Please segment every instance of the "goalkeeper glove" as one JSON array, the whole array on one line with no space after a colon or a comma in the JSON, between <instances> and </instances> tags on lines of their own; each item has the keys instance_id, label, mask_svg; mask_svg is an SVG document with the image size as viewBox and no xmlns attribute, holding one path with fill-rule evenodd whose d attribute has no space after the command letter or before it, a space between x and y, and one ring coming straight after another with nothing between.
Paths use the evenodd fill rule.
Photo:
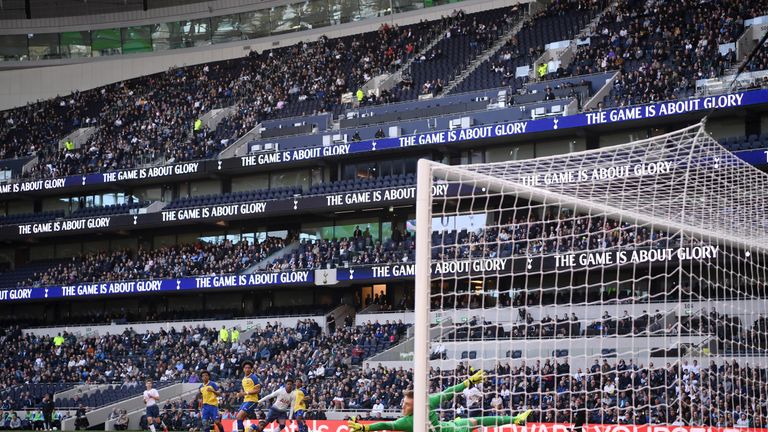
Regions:
<instances>
[{"instance_id":1,"label":"goalkeeper glove","mask_svg":"<svg viewBox=\"0 0 768 432\"><path fill-rule=\"evenodd\" d=\"M466 380L463 383L465 387L469 387L472 385L477 384L483 382L485 377L485 373L483 370L479 370L472 375Z\"/></svg>"},{"instance_id":2,"label":"goalkeeper glove","mask_svg":"<svg viewBox=\"0 0 768 432\"><path fill-rule=\"evenodd\" d=\"M527 417L532 413L532 409L529 409L519 414L513 418L513 423L516 425L520 425L526 422Z\"/></svg>"},{"instance_id":3,"label":"goalkeeper glove","mask_svg":"<svg viewBox=\"0 0 768 432\"><path fill-rule=\"evenodd\" d=\"M364 425L356 421L356 417L352 417L348 422L348 428L349 428L351 432L369 432L369 429L370 430L368 425Z\"/></svg>"}]
</instances>

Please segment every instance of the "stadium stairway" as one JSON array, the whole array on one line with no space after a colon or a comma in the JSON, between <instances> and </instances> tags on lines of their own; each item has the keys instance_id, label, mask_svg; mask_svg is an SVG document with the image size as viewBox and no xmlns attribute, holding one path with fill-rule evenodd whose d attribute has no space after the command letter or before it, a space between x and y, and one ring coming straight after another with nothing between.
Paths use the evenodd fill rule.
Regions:
<instances>
[{"instance_id":1,"label":"stadium stairway","mask_svg":"<svg viewBox=\"0 0 768 432\"><path fill-rule=\"evenodd\" d=\"M582 104L582 110L586 111L597 108L599 103L603 101L606 96L610 95L610 93L613 88L613 84L619 75L619 72L615 72L610 78L606 80L605 85L598 90L587 102Z\"/></svg>"},{"instance_id":2,"label":"stadium stairway","mask_svg":"<svg viewBox=\"0 0 768 432\"><path fill-rule=\"evenodd\" d=\"M254 264L243 271L242 274L250 274L265 269L266 265L277 259L283 258L286 255L292 254L295 250L299 248L300 242L296 241L273 253L262 260Z\"/></svg>"},{"instance_id":3,"label":"stadium stairway","mask_svg":"<svg viewBox=\"0 0 768 432\"><path fill-rule=\"evenodd\" d=\"M348 315L354 320L356 315L356 311L354 307L350 305L342 304L335 308L326 314L325 319L325 324L324 330L330 330L329 327L332 322L335 328L340 328L345 326L345 320Z\"/></svg>"},{"instance_id":4,"label":"stadium stairway","mask_svg":"<svg viewBox=\"0 0 768 432\"><path fill-rule=\"evenodd\" d=\"M591 21L581 29L577 35L569 41L569 45L564 48L551 48L542 53L540 57L534 61L531 72L535 78L535 72L542 63L547 63L551 61L559 61L561 67L566 68L575 56L578 48L578 44L580 40L587 38L592 34L596 33L600 21L606 13L615 9L618 4L618 0L612 0L606 7L593 17Z\"/></svg>"},{"instance_id":5,"label":"stadium stairway","mask_svg":"<svg viewBox=\"0 0 768 432\"><path fill-rule=\"evenodd\" d=\"M250 153L249 144L251 142L261 138L261 133L262 123L258 123L250 130L241 136L219 153L218 159L222 159L245 156Z\"/></svg>"},{"instance_id":6,"label":"stadium stairway","mask_svg":"<svg viewBox=\"0 0 768 432\"><path fill-rule=\"evenodd\" d=\"M371 364L375 363L390 367L397 367L402 366L407 368L412 366L414 350L414 328L410 327L407 334L408 338L394 346L363 361ZM442 321L440 326L433 326L430 328L429 339L431 341L438 340L449 333L453 327L451 318L447 318ZM406 365L411 363L411 366Z\"/></svg>"},{"instance_id":7,"label":"stadium stairway","mask_svg":"<svg viewBox=\"0 0 768 432\"><path fill-rule=\"evenodd\" d=\"M470 62L468 66L447 84L440 96L441 97L450 94L454 88L473 72L479 65L488 60L502 48L512 36L516 35L531 18L531 14L525 14L520 21L515 24L507 33L492 44L487 50L483 52Z\"/></svg>"},{"instance_id":8,"label":"stadium stairway","mask_svg":"<svg viewBox=\"0 0 768 432\"><path fill-rule=\"evenodd\" d=\"M114 430L114 420L107 420L110 414L114 408L123 409L127 410L129 421L129 428L133 430L137 430L141 418L145 412L145 406L143 401L143 397L140 395L135 397L108 405L89 412L86 414L91 427L102 424L106 425L104 430ZM199 388L200 383L183 383L181 384L174 384L158 390L160 397L161 404L165 401L172 399L181 399L194 400ZM66 419L62 423L62 430L74 430L75 417Z\"/></svg>"},{"instance_id":9,"label":"stadium stairway","mask_svg":"<svg viewBox=\"0 0 768 432\"><path fill-rule=\"evenodd\" d=\"M236 106L229 106L231 107L213 109L204 114L200 118L204 126L211 130L215 130L219 123L223 120L229 117L238 111Z\"/></svg>"},{"instance_id":10,"label":"stadium stairway","mask_svg":"<svg viewBox=\"0 0 768 432\"><path fill-rule=\"evenodd\" d=\"M378 312L378 311L382 310L382 305L381 305L373 303L363 309L358 313L363 314L369 314Z\"/></svg>"},{"instance_id":11,"label":"stadium stairway","mask_svg":"<svg viewBox=\"0 0 768 432\"><path fill-rule=\"evenodd\" d=\"M578 49L578 41L588 37L596 32L598 24L605 14L615 9L618 4L618 0L613 0L584 27L580 31L570 42L569 46L563 50L551 49L546 51L537 59L533 62L532 73L537 70L538 66L545 62L554 61L559 61L561 67L566 68L572 61L575 56ZM614 73L612 77L606 80L605 84L588 100L582 100L582 109L592 109L609 94L613 86L613 82L619 73Z\"/></svg>"},{"instance_id":12,"label":"stadium stairway","mask_svg":"<svg viewBox=\"0 0 768 432\"><path fill-rule=\"evenodd\" d=\"M79 148L83 145L87 143L90 138L95 134L98 129L97 127L84 127L76 130L59 140L59 147L60 149L65 147L65 143L70 139L75 146L75 148Z\"/></svg>"},{"instance_id":13,"label":"stadium stairway","mask_svg":"<svg viewBox=\"0 0 768 432\"><path fill-rule=\"evenodd\" d=\"M380 75L372 78L364 84L362 88L366 94L374 89L380 92L384 90L390 90L403 80L403 71L409 70L410 67L414 60L418 58L421 53L427 53L441 41L446 37L446 32L443 28L430 42L400 65L399 69L393 73L385 77Z\"/></svg>"}]
</instances>

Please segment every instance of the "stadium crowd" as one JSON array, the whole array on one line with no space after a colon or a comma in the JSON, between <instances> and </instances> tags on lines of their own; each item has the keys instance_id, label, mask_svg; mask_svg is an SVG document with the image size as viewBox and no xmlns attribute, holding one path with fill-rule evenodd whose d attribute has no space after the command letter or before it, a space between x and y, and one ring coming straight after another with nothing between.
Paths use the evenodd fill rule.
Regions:
<instances>
[{"instance_id":1,"label":"stadium crowd","mask_svg":"<svg viewBox=\"0 0 768 432\"><path fill-rule=\"evenodd\" d=\"M34 274L31 278L18 282L17 286L34 286L63 285L87 282L102 282L144 279L155 279L239 273L291 244L291 238L268 237L264 242L241 241L237 243L227 240L217 243L202 242L162 247L156 249L120 250L108 252L86 253L63 262L56 263L43 272ZM348 238L334 239L301 240L297 249L264 265L263 271L285 271L336 267L344 264L355 265L389 264L411 262L415 259L415 243L408 233L401 235L396 229L398 241L388 239L383 242L374 239L368 234Z\"/></svg>"},{"instance_id":2,"label":"stadium crowd","mask_svg":"<svg viewBox=\"0 0 768 432\"><path fill-rule=\"evenodd\" d=\"M525 215L514 214L507 217L506 222L499 226L470 232L469 230L432 232L433 258L448 259L455 259L507 257L513 255L534 255L608 249L615 247L629 248L638 247L670 247L679 241L663 232L598 216L571 216L567 213L555 214L548 211L541 217L535 213L526 211Z\"/></svg>"},{"instance_id":3,"label":"stadium crowd","mask_svg":"<svg viewBox=\"0 0 768 432\"><path fill-rule=\"evenodd\" d=\"M87 253L54 266L26 281L19 283L23 286L41 286L90 282L182 277L237 273L257 263L285 246L285 240L278 237L270 237L261 242L242 241L236 244L228 239L218 243L199 242L194 244L167 246L152 250L140 249L136 251L122 250L109 252Z\"/></svg>"},{"instance_id":4,"label":"stadium crowd","mask_svg":"<svg viewBox=\"0 0 768 432\"><path fill-rule=\"evenodd\" d=\"M140 393L144 378L152 378L159 382L200 382L200 370L207 370L224 382L225 388L238 389L241 363L245 358L257 362L260 378L266 387L281 382L281 374L292 373L298 376L306 376L317 402L331 407L336 394L334 378L345 377L355 356L361 355L357 347L374 345L389 346L396 344L409 327L401 322L370 323L359 326L340 326L331 333L323 333L316 321L302 319L295 328L286 328L277 323L256 329L248 339L222 340L220 330L204 327L163 330L141 334L129 329L120 334L91 337L78 337L70 333L59 334L55 337L41 337L23 333L19 327L6 328L0 337L0 346L9 354L0 361L0 366L8 372L0 381L0 399L8 401L11 410L33 407L41 401L27 392L16 400L7 400L3 392L20 385L42 383L116 383ZM240 403L235 392L227 395L231 408ZM77 396L66 404L75 407L81 402Z\"/></svg>"},{"instance_id":5,"label":"stadium crowd","mask_svg":"<svg viewBox=\"0 0 768 432\"><path fill-rule=\"evenodd\" d=\"M362 104L398 101L397 91L377 97L362 93L361 86L375 76L400 69L410 58L426 64L449 55L437 49L421 52L437 35L469 36L472 49L483 49L511 25L512 9L503 9L489 22L480 22L475 15L457 11L438 20L400 27L383 24L377 31L334 39L325 38L248 55L244 58L180 68L32 104L0 113L0 158L38 157L37 164L23 175L34 179L134 167L143 164L211 158L264 119L296 116L318 112L342 112L342 94L352 92ZM743 20L762 15L768 8L766 1L746 2L735 0L702 3L692 0L677 2L650 2L643 0L624 0L603 15L588 43L580 46L572 63L547 77L585 74L613 70L620 71L607 102L613 106L680 98L690 95L697 79L721 76L739 62L733 50L719 52L719 45L734 43L744 31ZM513 80L513 65L529 64L543 52L543 47L530 45L522 51L513 36L494 58L492 69ZM601 11L604 3L594 0L555 2L536 14L524 27L534 26L538 19L588 10ZM59 140L80 127L97 127L95 134L79 148L60 147ZM210 131L200 118L213 108L229 108L235 113ZM436 94L445 83L429 76L415 84L406 76L403 84ZM766 70L765 49L750 64L748 70Z\"/></svg>"},{"instance_id":6,"label":"stadium crowd","mask_svg":"<svg viewBox=\"0 0 768 432\"><path fill-rule=\"evenodd\" d=\"M34 155L49 148L58 147L58 141L77 128L94 126L101 110L108 101L101 94L107 92L107 87L102 91L89 91L83 92L75 91L71 95L51 99L11 110L5 111L0 114L0 158L5 159L16 158Z\"/></svg>"},{"instance_id":7,"label":"stadium crowd","mask_svg":"<svg viewBox=\"0 0 768 432\"><path fill-rule=\"evenodd\" d=\"M598 217L557 215L548 212L540 219L534 212L524 217L512 214L502 226L470 231L434 231L432 237L432 258L443 260L506 257L517 255L534 255L610 249L615 247L630 248L664 248L678 246L679 240L661 231ZM18 286L66 285L76 282L103 282L125 280L168 278L238 273L265 259L291 243L291 239L271 237L263 242L250 243L245 241L234 244L230 239L219 243L202 243L167 246L156 249L122 250L107 252L87 253L62 263L58 263L29 279L18 282ZM336 239L302 239L296 249L265 264L261 271L285 271L337 267L343 265L365 265L413 262L415 258L415 243L410 233L394 228L391 238L378 240L358 228L353 236Z\"/></svg>"},{"instance_id":8,"label":"stadium crowd","mask_svg":"<svg viewBox=\"0 0 768 432\"><path fill-rule=\"evenodd\" d=\"M525 22L520 32L506 39L505 43L490 59L490 68L494 73L503 76L502 85L515 87L517 81L517 87L528 78L516 77L516 68L520 66L531 66L545 51L544 45L540 43L541 38L551 38L552 28L546 28L548 24L552 26L565 24L556 22L556 18L569 15L577 15L582 12L588 11L596 13L605 7L605 2L601 0L575 0L554 2L547 8L535 13L531 20ZM539 25L547 21L551 21L544 24L545 28L539 28ZM545 42L555 42L555 40L546 40Z\"/></svg>"},{"instance_id":9,"label":"stadium crowd","mask_svg":"<svg viewBox=\"0 0 768 432\"><path fill-rule=\"evenodd\" d=\"M573 313L553 317L548 313L536 320L526 308L518 308L518 320L506 326L474 316L465 322L453 324L454 331L443 338L449 341L507 340L563 338L587 336L614 336L618 335L651 336L688 336L712 335L717 336L717 345L722 349L727 349L733 352L747 352L750 347L767 348L765 330L768 326L765 316L754 319L748 317L744 323L741 317L719 313L714 308L708 313L706 309L687 315L672 316L657 309L652 315L645 310L637 316L632 316L627 309L619 316L612 316L605 310L599 319L588 320ZM451 304L441 304L434 302L433 307L451 309Z\"/></svg>"},{"instance_id":10,"label":"stadium crowd","mask_svg":"<svg viewBox=\"0 0 768 432\"><path fill-rule=\"evenodd\" d=\"M575 57L566 70L561 70L555 75L580 75L603 71L620 71L607 102L609 106L623 106L684 98L692 95L697 80L718 77L739 63L733 48L721 53L719 45L734 43L744 31L744 20L763 15L768 8L767 1L745 2L730 0L704 3L693 0L674 2L651 2L643 0L621 0L615 9L606 12L601 19L594 34L590 35L589 43L580 46Z\"/></svg>"},{"instance_id":11,"label":"stadium crowd","mask_svg":"<svg viewBox=\"0 0 768 432\"><path fill-rule=\"evenodd\" d=\"M0 158L38 156L37 164L24 175L33 178L44 178L128 168L159 161L168 163L212 157L261 121L270 118L295 116L317 112L340 110L342 93L355 91L374 76L396 69L451 23L452 17L400 27L383 24L377 31L335 39L325 37L283 48L251 53L246 58L172 69L162 73L129 80L3 112L0 118ZM67 134L83 127L97 127L96 132L79 148L58 145ZM215 108L234 108L235 114L218 125L213 132L200 120L203 115Z\"/></svg>"},{"instance_id":12,"label":"stadium crowd","mask_svg":"<svg viewBox=\"0 0 768 432\"><path fill-rule=\"evenodd\" d=\"M279 271L336 267L346 263L351 265L393 264L407 262L413 262L415 258L415 243L408 233L402 234L395 228L396 232L392 238L383 242L372 237L367 229L363 232L356 232L352 237L336 239L322 239L310 240L302 239L297 249L291 253L268 264L266 269L272 271Z\"/></svg>"},{"instance_id":13,"label":"stadium crowd","mask_svg":"<svg viewBox=\"0 0 768 432\"><path fill-rule=\"evenodd\" d=\"M467 66L470 61L487 49L522 18L523 8L516 6L508 9L492 10L470 15L458 10L452 14L444 32L444 38L431 49L416 57L413 65L407 70L394 93L403 99L411 99L416 97L418 93L410 90L415 86L421 93L436 96L441 93L450 79L460 74Z\"/></svg>"},{"instance_id":14,"label":"stadium crowd","mask_svg":"<svg viewBox=\"0 0 768 432\"><path fill-rule=\"evenodd\" d=\"M230 61L169 70L165 73L153 75L115 84L91 91L100 95L101 109L94 125L98 128L93 136L79 148L59 148L58 141L64 136L50 137L56 144L43 147L37 151L38 163L27 175L36 178L52 177L120 169L155 162L161 157L169 161L178 161L209 158L219 150L192 144L192 136L207 133L194 122L201 116L212 109L232 105L234 96L230 88L221 85L233 81L237 62Z\"/></svg>"},{"instance_id":15,"label":"stadium crowd","mask_svg":"<svg viewBox=\"0 0 768 432\"><path fill-rule=\"evenodd\" d=\"M520 361L513 364L499 364L478 393L469 393L450 404L444 405L443 417L505 414L516 413L525 408L534 408L534 421L559 422L587 421L599 424L656 424L759 427L768 426L766 399L768 370L741 364L735 360L718 364L714 360L707 366L685 360L658 366L651 362L646 366L629 360L596 360L590 368L573 370L565 358L531 362ZM453 384L467 377L466 365L461 365L455 370L432 369L432 392Z\"/></svg>"},{"instance_id":16,"label":"stadium crowd","mask_svg":"<svg viewBox=\"0 0 768 432\"><path fill-rule=\"evenodd\" d=\"M76 325L85 324L121 324L145 322L197 320L223 320L234 319L245 315L242 309L232 308L214 308L209 306L204 309L198 309L181 307L168 310L132 311L125 308L106 312L97 311L80 313L66 318L68 324ZM272 306L267 310L259 310L257 314L261 317L295 316L302 315L319 315L328 312L328 305L296 305L294 306ZM0 326L20 325L30 327L51 325L43 316L26 313L15 313L11 312L0 318Z\"/></svg>"},{"instance_id":17,"label":"stadium crowd","mask_svg":"<svg viewBox=\"0 0 768 432\"><path fill-rule=\"evenodd\" d=\"M0 411L0 430L51 430L51 428L61 429L61 421L70 416L67 411L57 410L53 412L51 424L46 428L44 417L41 409L31 409L26 411L26 415L22 417L17 412L9 411ZM32 408L34 405L30 405Z\"/></svg>"},{"instance_id":18,"label":"stadium crowd","mask_svg":"<svg viewBox=\"0 0 768 432\"><path fill-rule=\"evenodd\" d=\"M304 378L311 418L323 418L325 411L346 409L365 410L374 418L381 417L384 410L399 410L404 389L412 385L412 370L363 364L361 368L351 368L352 350L366 340L387 339L397 342L408 327L401 323L371 323L359 327L346 326L324 335L316 322L302 321L294 328L267 325L245 341L219 341L216 329L201 327L141 334L129 330L119 335L79 338L66 333L57 339L24 335L18 327L6 330L0 342L5 352L16 353L2 360L3 369L9 371L0 382L2 390L27 383L64 381L85 383L116 382L140 390L143 377L152 377L160 381L198 382L200 370L209 370L224 388L223 406L224 418L230 418L238 405L240 362L246 358L255 359L264 392L272 391L288 375ZM534 408L534 421L569 422L581 419L591 423L656 424L767 427L768 371L733 361L700 365L696 360L645 366L630 359L596 359L591 367L573 370L566 357L525 362L499 363L480 387L466 392L443 404L439 414L444 418L513 414L527 408ZM166 424L191 426L196 420L196 403L172 400L162 402ZM468 365L461 364L454 370L431 369L431 391L435 392L466 378ZM15 401L2 396L2 410L38 408L40 401L26 394Z\"/></svg>"}]
</instances>

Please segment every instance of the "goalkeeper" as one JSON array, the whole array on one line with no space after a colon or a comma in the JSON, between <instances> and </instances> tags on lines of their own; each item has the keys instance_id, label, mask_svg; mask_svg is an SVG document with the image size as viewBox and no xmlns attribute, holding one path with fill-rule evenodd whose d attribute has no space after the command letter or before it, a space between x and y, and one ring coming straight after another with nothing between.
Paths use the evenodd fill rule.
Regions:
<instances>
[{"instance_id":1,"label":"goalkeeper","mask_svg":"<svg viewBox=\"0 0 768 432\"><path fill-rule=\"evenodd\" d=\"M482 382L484 378L484 371L480 370L461 383L446 389L440 393L429 396L429 409L428 418L435 432L471 432L483 426L500 426L514 423L519 424L523 423L532 411L527 410L516 416L493 416L459 419L448 422L440 422L435 411L443 402L452 399L454 395L475 384ZM393 422L381 422L365 425L358 423L354 418L347 423L351 432L362 432L386 430L393 431L413 432L413 391L407 391L404 398L403 411L404 416Z\"/></svg>"}]
</instances>

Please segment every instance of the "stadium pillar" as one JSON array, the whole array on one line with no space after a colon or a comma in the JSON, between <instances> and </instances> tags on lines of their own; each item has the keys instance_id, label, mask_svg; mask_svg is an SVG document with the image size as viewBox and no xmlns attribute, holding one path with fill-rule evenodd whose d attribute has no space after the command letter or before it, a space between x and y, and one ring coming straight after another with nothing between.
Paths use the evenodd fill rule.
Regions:
<instances>
[{"instance_id":1,"label":"stadium pillar","mask_svg":"<svg viewBox=\"0 0 768 432\"><path fill-rule=\"evenodd\" d=\"M758 135L758 136L762 134L761 125L761 116L759 113L751 112L747 112L745 119L745 136L748 137L751 135Z\"/></svg>"},{"instance_id":2,"label":"stadium pillar","mask_svg":"<svg viewBox=\"0 0 768 432\"><path fill-rule=\"evenodd\" d=\"M597 134L591 133L586 133L585 138L586 148L587 150L591 150L599 148L599 138Z\"/></svg>"}]
</instances>

